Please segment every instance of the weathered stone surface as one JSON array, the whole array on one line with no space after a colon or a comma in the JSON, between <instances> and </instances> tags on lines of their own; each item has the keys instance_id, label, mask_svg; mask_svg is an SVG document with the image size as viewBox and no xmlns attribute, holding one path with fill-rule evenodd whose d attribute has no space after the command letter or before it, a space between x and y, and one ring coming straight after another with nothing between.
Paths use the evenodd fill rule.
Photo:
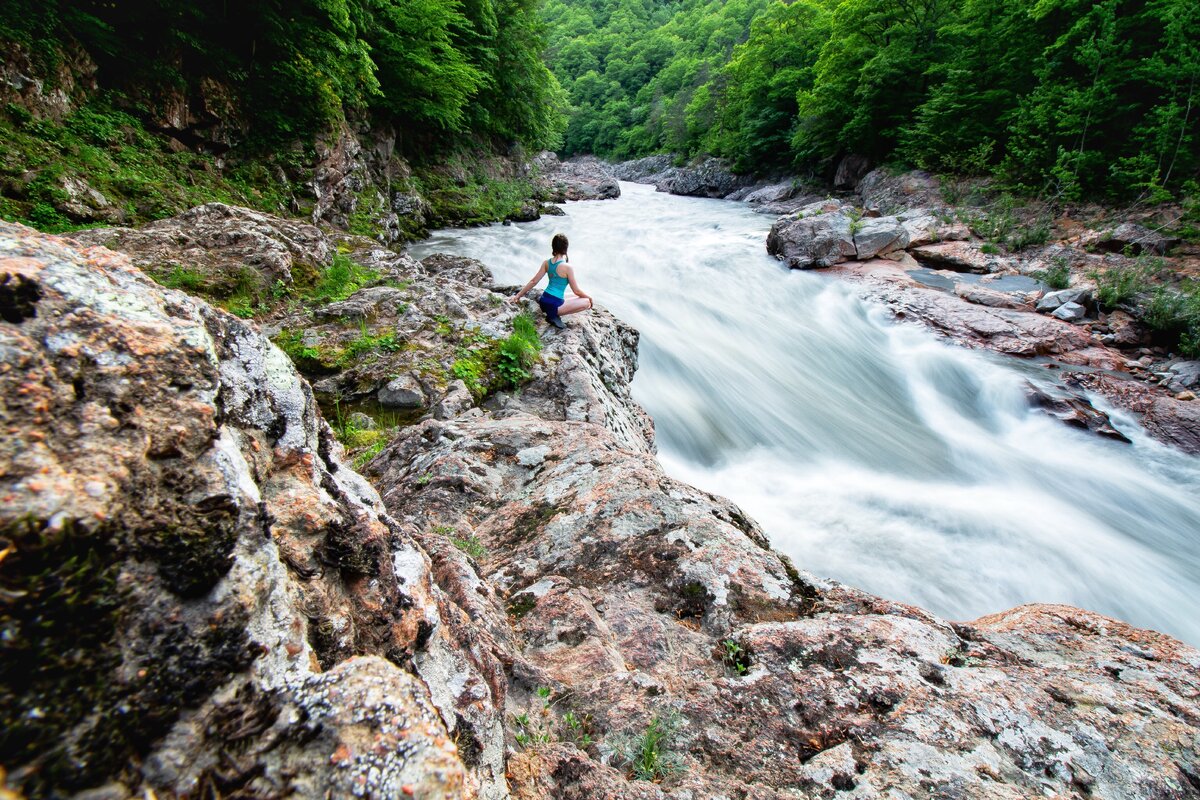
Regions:
<instances>
[{"instance_id":1,"label":"weathered stone surface","mask_svg":"<svg viewBox=\"0 0 1200 800\"><path fill-rule=\"evenodd\" d=\"M839 265L835 274L853 281L859 286L863 297L885 305L899 318L920 322L961 345L990 349L1013 355L1026 356L1069 353L1086 349L1093 344L1086 332L1076 326L1031 311L972 304L956 295L930 288L916 282L896 263L886 259L875 259L870 261Z\"/></svg>"},{"instance_id":2,"label":"weathered stone surface","mask_svg":"<svg viewBox=\"0 0 1200 800\"><path fill-rule=\"evenodd\" d=\"M1051 312L1067 304L1072 303L1085 306L1091 302L1092 294L1091 289L1086 287L1078 287L1049 292L1042 296L1037 303L1036 310L1044 312Z\"/></svg>"},{"instance_id":3,"label":"weathered stone surface","mask_svg":"<svg viewBox=\"0 0 1200 800\"><path fill-rule=\"evenodd\" d=\"M861 199L864 208L887 214L913 208L938 206L942 204L938 180L928 172L916 171L894 174L885 168L878 168L865 175L856 187L856 192Z\"/></svg>"},{"instance_id":4,"label":"weathered stone surface","mask_svg":"<svg viewBox=\"0 0 1200 800\"><path fill-rule=\"evenodd\" d=\"M377 393L378 402L386 408L416 409L425 407L428 402L421 384L413 375L402 375L387 382Z\"/></svg>"},{"instance_id":5,"label":"weathered stone surface","mask_svg":"<svg viewBox=\"0 0 1200 800\"><path fill-rule=\"evenodd\" d=\"M1099 372L1073 374L1067 379L1073 384L1102 395L1112 403L1140 415L1143 427L1154 437L1187 453L1200 455L1200 403L1177 399L1168 390L1161 387L1152 387L1138 381L1121 379L1112 375Z\"/></svg>"},{"instance_id":6,"label":"weathered stone surface","mask_svg":"<svg viewBox=\"0 0 1200 800\"><path fill-rule=\"evenodd\" d=\"M658 191L679 195L718 198L725 197L735 190L753 182L750 177L733 174L725 162L715 158L707 158L682 167L670 167L656 177L655 186Z\"/></svg>"},{"instance_id":7,"label":"weathered stone surface","mask_svg":"<svg viewBox=\"0 0 1200 800\"><path fill-rule=\"evenodd\" d=\"M905 249L909 244L909 233L905 226L894 217L865 218L858 221L853 237L855 256L858 260L864 260L896 251Z\"/></svg>"},{"instance_id":8,"label":"weathered stone surface","mask_svg":"<svg viewBox=\"0 0 1200 800\"><path fill-rule=\"evenodd\" d=\"M253 794L394 796L382 787L422 786L431 797L460 797L464 774L441 717L427 688L398 667L430 646L430 617L441 620L426 556L384 512L373 488L343 465L310 391L285 356L247 323L149 281L124 257L100 248L81 251L65 241L0 222L0 272L37 286L37 296L19 320L0 323L0 413L6 432L0 451L0 523L6 543L0 697L8 779L31 796L56 796L121 779L135 796L196 796L216 786ZM389 658L345 660L356 654L377 654Z\"/></svg>"},{"instance_id":9,"label":"weathered stone surface","mask_svg":"<svg viewBox=\"0 0 1200 800\"><path fill-rule=\"evenodd\" d=\"M1031 404L1069 425L1129 444L1129 438L1112 426L1108 415L1098 410L1083 395L1053 396L1031 384L1027 384L1026 392Z\"/></svg>"},{"instance_id":10,"label":"weathered stone surface","mask_svg":"<svg viewBox=\"0 0 1200 800\"><path fill-rule=\"evenodd\" d=\"M1068 322L1076 322L1082 320L1086 317L1086 308L1078 303L1074 302L1068 302L1059 306L1053 311L1051 315L1056 318Z\"/></svg>"},{"instance_id":11,"label":"weathered stone surface","mask_svg":"<svg viewBox=\"0 0 1200 800\"><path fill-rule=\"evenodd\" d=\"M937 269L945 269L982 274L1008 270L1013 266L1009 260L998 256L983 253L978 244L959 241L948 241L909 248L909 253L919 261Z\"/></svg>"},{"instance_id":12,"label":"weathered stone surface","mask_svg":"<svg viewBox=\"0 0 1200 800\"><path fill-rule=\"evenodd\" d=\"M328 238L316 227L299 221L287 220L240 207L215 202L191 209L178 216L154 222L140 228L100 228L73 232L70 237L86 246L99 245L127 253L138 267L159 274L169 274L173 267L185 267L220 284L237 281L239 270L248 270L262 277L268 286L279 280L291 287L299 270L313 271L329 263L333 254Z\"/></svg>"},{"instance_id":13,"label":"weathered stone surface","mask_svg":"<svg viewBox=\"0 0 1200 800\"><path fill-rule=\"evenodd\" d=\"M840 212L830 212L799 218L782 217L774 223L767 239L767 251L791 268L798 269L821 268L855 258L856 252L850 217Z\"/></svg>"},{"instance_id":14,"label":"weathered stone surface","mask_svg":"<svg viewBox=\"0 0 1200 800\"><path fill-rule=\"evenodd\" d=\"M1164 255L1173 247L1179 243L1179 239L1168 236L1135 223L1125 222L1102 235L1097 244L1100 249L1119 253L1128 250L1131 254L1152 253Z\"/></svg>"},{"instance_id":15,"label":"weathered stone surface","mask_svg":"<svg viewBox=\"0 0 1200 800\"><path fill-rule=\"evenodd\" d=\"M446 526L478 538L489 551L462 580L464 592L480 581L507 594L508 659L512 665L506 698L510 719L526 715L508 734L548 738L548 745L520 745L507 761L511 792L518 797L747 797L777 800L799 796L887 796L1025 797L1048 792L1068 796L1084 783L1097 796L1179 796L1198 768L1200 653L1167 637L1135 629L1098 615L1059 606L1027 606L961 626L800 573L766 547L759 529L728 503L666 478L653 458L629 452L597 426L510 415L427 423L408 431L374 462L388 509L421 527ZM660 750L679 768L656 786L633 780L619 753L622 737L644 731L652 719L676 720ZM579 742L566 714L584 723L592 743ZM493 625L499 609L478 612Z\"/></svg>"},{"instance_id":16,"label":"weathered stone surface","mask_svg":"<svg viewBox=\"0 0 1200 800\"><path fill-rule=\"evenodd\" d=\"M844 157L839 163L834 176L834 187L854 190L867 174L870 167L870 160L865 156L858 154L851 154Z\"/></svg>"},{"instance_id":17,"label":"weathered stone surface","mask_svg":"<svg viewBox=\"0 0 1200 800\"><path fill-rule=\"evenodd\" d=\"M620 180L641 183L655 183L658 176L672 167L672 157L668 155L656 155L618 163L612 167L613 175Z\"/></svg>"},{"instance_id":18,"label":"weathered stone surface","mask_svg":"<svg viewBox=\"0 0 1200 800\"><path fill-rule=\"evenodd\" d=\"M1030 305L1021 295L990 289L976 284L960 283L955 285L954 291L956 295L970 303L995 308L1029 310Z\"/></svg>"},{"instance_id":19,"label":"weathered stone surface","mask_svg":"<svg viewBox=\"0 0 1200 800\"><path fill-rule=\"evenodd\" d=\"M538 172L538 182L547 201L558 203L573 200L592 200L617 198L620 194L619 184L609 165L592 156L576 158L563 162L553 152L543 151L533 160Z\"/></svg>"},{"instance_id":20,"label":"weathered stone surface","mask_svg":"<svg viewBox=\"0 0 1200 800\"><path fill-rule=\"evenodd\" d=\"M767 203L774 203L790 199L798 193L801 187L795 181L785 181L753 190L743 198L744 202L753 205Z\"/></svg>"}]
</instances>

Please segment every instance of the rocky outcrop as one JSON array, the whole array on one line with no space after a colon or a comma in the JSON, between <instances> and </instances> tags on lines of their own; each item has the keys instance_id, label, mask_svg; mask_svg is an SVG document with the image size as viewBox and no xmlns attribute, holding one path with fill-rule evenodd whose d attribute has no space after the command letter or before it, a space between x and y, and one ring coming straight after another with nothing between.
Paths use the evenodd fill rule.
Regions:
<instances>
[{"instance_id":1,"label":"rocky outcrop","mask_svg":"<svg viewBox=\"0 0 1200 800\"><path fill-rule=\"evenodd\" d=\"M623 162L613 165L612 170L614 176L621 180L639 183L654 183L659 175L665 172L673 166L673 158L668 155L656 155Z\"/></svg>"},{"instance_id":2,"label":"rocky outcrop","mask_svg":"<svg viewBox=\"0 0 1200 800\"><path fill-rule=\"evenodd\" d=\"M1113 229L1102 233L1095 243L1098 248L1109 252L1128 253L1132 255L1147 253L1166 255L1169 250L1179 243L1179 239L1131 222L1125 222Z\"/></svg>"},{"instance_id":3,"label":"rocky outcrop","mask_svg":"<svg viewBox=\"0 0 1200 800\"><path fill-rule=\"evenodd\" d=\"M611 166L592 156L577 158L561 162L553 152L546 151L539 154L534 160L534 165L538 172L538 182L544 200L555 203L578 200L591 200L612 199L620 196L620 188Z\"/></svg>"},{"instance_id":4,"label":"rocky outcrop","mask_svg":"<svg viewBox=\"0 0 1200 800\"><path fill-rule=\"evenodd\" d=\"M679 195L715 198L724 198L743 186L751 185L754 181L751 177L733 174L726 163L719 159L710 157L698 160L684 167L670 167L655 176L654 183L658 191Z\"/></svg>"},{"instance_id":5,"label":"rocky outcrop","mask_svg":"<svg viewBox=\"0 0 1200 800\"><path fill-rule=\"evenodd\" d=\"M148 280L124 258L99 248L82 251L20 227L0 222L0 267L7 285L31 286L21 314L0 324L0 394L6 435L0 457L0 522L4 536L0 747L9 782L32 796L59 796L105 784L105 797L194 796L207 794L460 797L464 770L430 691L404 666L432 645L441 598L431 581L429 560L400 525L386 515L373 488L343 465L309 390L286 357L247 323Z\"/></svg>"},{"instance_id":6,"label":"rocky outcrop","mask_svg":"<svg viewBox=\"0 0 1200 800\"><path fill-rule=\"evenodd\" d=\"M910 796L1016 797L1046 792L1069 795L1085 785L1095 796L1185 796L1198 768L1200 653L1173 640L1062 606L1028 606L962 626L801 573L768 548L759 528L729 503L667 478L652 458L627 451L603 429L516 413L424 424L408 431L371 465L390 512L427 531L431 549L438 530L482 546L470 561L457 553L439 574L449 596L474 596L476 626L490 631L511 676L506 687L509 789L519 798L739 796L773 800L801 796L871 796L888 791ZM650 730L662 735L655 758L638 773L629 756ZM499 696L460 700L491 707L500 719Z\"/></svg>"},{"instance_id":7,"label":"rocky outcrop","mask_svg":"<svg viewBox=\"0 0 1200 800\"><path fill-rule=\"evenodd\" d=\"M334 251L327 236L315 226L221 203L212 203L189 210L178 216L158 221L140 228L101 228L78 231L71 235L74 240L86 246L103 246L129 254L134 264L144 271L165 275L176 269L187 269L203 277L214 288L236 284L240 271L249 270L271 286L278 280L288 287L293 286L298 278L311 280L318 268L328 265Z\"/></svg>"},{"instance_id":8,"label":"rocky outcrop","mask_svg":"<svg viewBox=\"0 0 1200 800\"><path fill-rule=\"evenodd\" d=\"M1200 777L1200 653L1167 637L1062 606L1027 606L962 625L807 574L770 549L762 531L733 504L666 477L652 453L647 419L628 395L637 334L597 311L575 321L543 351L543 366L520 394L499 393L482 409L444 399L434 413L403 431L366 466L381 494L346 467L305 383L253 326L147 280L122 257L6 226L0 230L4 322L0 322L0 408L8 434L0 451L4 533L0 604L0 755L10 782L37 796L104 787L97 796L270 796L646 798L938 795L973 797L1062 795L1186 797ZM452 275L478 275L478 263L444 258L411 268L451 296L463 291Z\"/></svg>"}]
</instances>

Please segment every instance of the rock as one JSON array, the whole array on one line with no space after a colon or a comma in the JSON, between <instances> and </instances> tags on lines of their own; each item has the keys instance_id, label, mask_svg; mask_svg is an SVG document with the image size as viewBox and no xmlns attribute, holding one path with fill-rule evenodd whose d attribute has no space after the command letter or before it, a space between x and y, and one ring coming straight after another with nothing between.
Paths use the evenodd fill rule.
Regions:
<instances>
[{"instance_id":1,"label":"rock","mask_svg":"<svg viewBox=\"0 0 1200 800\"><path fill-rule=\"evenodd\" d=\"M857 230L852 234L856 253L855 257L859 260L864 260L906 248L909 244L909 232L894 216L859 220L856 224Z\"/></svg>"},{"instance_id":2,"label":"rock","mask_svg":"<svg viewBox=\"0 0 1200 800\"><path fill-rule=\"evenodd\" d=\"M657 190L677 195L719 198L723 198L738 188L752 182L751 178L732 174L724 161L711 157L694 162L686 167L670 167L658 176L655 185Z\"/></svg>"},{"instance_id":3,"label":"rock","mask_svg":"<svg viewBox=\"0 0 1200 800\"><path fill-rule=\"evenodd\" d=\"M540 204L532 200L527 200L521 205L519 209L508 216L505 221L518 222L530 222L535 221L540 218Z\"/></svg>"},{"instance_id":4,"label":"rock","mask_svg":"<svg viewBox=\"0 0 1200 800\"><path fill-rule=\"evenodd\" d=\"M867 174L869 170L870 162L866 156L851 154L844 157L839 163L834 176L834 187L848 189L854 190Z\"/></svg>"},{"instance_id":5,"label":"rock","mask_svg":"<svg viewBox=\"0 0 1200 800\"><path fill-rule=\"evenodd\" d=\"M950 241L908 248L909 252L919 261L935 269L948 269L961 272L968 272L980 274L999 272L1010 268L1009 260L983 253L975 243L957 241Z\"/></svg>"},{"instance_id":6,"label":"rock","mask_svg":"<svg viewBox=\"0 0 1200 800\"><path fill-rule=\"evenodd\" d=\"M346 417L347 424L358 430L376 430L378 425L374 418L363 412L353 412Z\"/></svg>"},{"instance_id":7,"label":"rock","mask_svg":"<svg viewBox=\"0 0 1200 800\"><path fill-rule=\"evenodd\" d=\"M80 177L63 177L59 185L65 198L55 206L76 221L87 222L99 221L117 223L124 221L126 215L123 209L116 207L101 193Z\"/></svg>"},{"instance_id":8,"label":"rock","mask_svg":"<svg viewBox=\"0 0 1200 800\"><path fill-rule=\"evenodd\" d=\"M1068 302L1061 305L1051 313L1053 317L1069 322L1078 322L1086 317L1086 308L1078 303L1074 302Z\"/></svg>"},{"instance_id":9,"label":"rock","mask_svg":"<svg viewBox=\"0 0 1200 800\"><path fill-rule=\"evenodd\" d=\"M804 269L827 267L856 257L856 251L851 218L839 212L829 212L799 219L781 218L774 223L767 239L767 251L794 269Z\"/></svg>"},{"instance_id":10,"label":"rock","mask_svg":"<svg viewBox=\"0 0 1200 800\"><path fill-rule=\"evenodd\" d=\"M1090 288L1071 288L1045 293L1037 303L1036 310L1043 312L1051 312L1066 304L1073 303L1085 306L1090 304L1092 300L1092 292Z\"/></svg>"},{"instance_id":11,"label":"rock","mask_svg":"<svg viewBox=\"0 0 1200 800\"><path fill-rule=\"evenodd\" d=\"M1178 244L1180 240L1133 223L1126 222L1105 233L1097 243L1097 248L1110 252L1122 253L1128 250L1131 254L1152 253L1163 256L1173 247Z\"/></svg>"},{"instance_id":12,"label":"rock","mask_svg":"<svg viewBox=\"0 0 1200 800\"><path fill-rule=\"evenodd\" d=\"M917 171L895 174L884 168L877 168L864 176L856 187L856 192L861 199L864 208L877 210L884 214L922 207L929 208L942 204L938 180L928 172Z\"/></svg>"},{"instance_id":13,"label":"rock","mask_svg":"<svg viewBox=\"0 0 1200 800\"><path fill-rule=\"evenodd\" d=\"M1114 427L1108 415L1098 410L1083 395L1054 396L1030 384L1026 384L1026 393L1031 405L1060 420L1071 426L1087 430L1102 436L1126 443L1130 443L1130 439Z\"/></svg>"},{"instance_id":14,"label":"rock","mask_svg":"<svg viewBox=\"0 0 1200 800\"><path fill-rule=\"evenodd\" d=\"M975 284L960 283L955 285L955 294L968 302L994 308L1021 309L1028 310L1028 303L1010 293L986 288Z\"/></svg>"},{"instance_id":15,"label":"rock","mask_svg":"<svg viewBox=\"0 0 1200 800\"><path fill-rule=\"evenodd\" d=\"M565 162L559 161L554 153L545 150L533 160L538 170L537 181L547 199L557 203L569 200L587 200L619 198L620 190L617 179L613 176L610 166L592 156L579 157Z\"/></svg>"},{"instance_id":16,"label":"rock","mask_svg":"<svg viewBox=\"0 0 1200 800\"><path fill-rule=\"evenodd\" d=\"M442 612L456 621L454 605L433 585L428 558L405 530L387 516L374 489L345 465L305 383L286 357L251 325L151 281L122 256L0 222L0 272L37 285L36 314L0 324L0 387L7 430L0 452L0 524L10 548L4 561L4 647L0 719L12 744L5 757L9 786L28 796L67 796L122 780L133 796L183 796L236 779L241 791L341 797L362 794L364 780L390 796L413 784L429 797L456 797L482 786L482 766L467 777L447 728L461 727L456 717L444 718L426 684L400 666L445 643Z\"/></svg>"},{"instance_id":17,"label":"rock","mask_svg":"<svg viewBox=\"0 0 1200 800\"><path fill-rule=\"evenodd\" d=\"M884 305L900 318L919 322L961 345L984 348L1007 354L1025 356L1067 354L1088 349L1093 344L1085 331L1077 326L1031 311L973 304L956 295L922 285L913 280L899 264L885 258L836 266L837 274L854 282L864 298Z\"/></svg>"},{"instance_id":18,"label":"rock","mask_svg":"<svg viewBox=\"0 0 1200 800\"><path fill-rule=\"evenodd\" d=\"M423 388L418 380L411 373L391 379L377 394L378 402L386 408L419 409L426 407L428 401Z\"/></svg>"},{"instance_id":19,"label":"rock","mask_svg":"<svg viewBox=\"0 0 1200 800\"><path fill-rule=\"evenodd\" d=\"M455 380L449 386L446 392L433 408L433 414L436 419L443 420L451 419L474 405L474 399L463 381Z\"/></svg>"},{"instance_id":20,"label":"rock","mask_svg":"<svg viewBox=\"0 0 1200 800\"><path fill-rule=\"evenodd\" d=\"M776 203L790 199L798 193L800 186L794 181L786 181L759 188L749 192L743 199L747 203L753 205L768 203Z\"/></svg>"},{"instance_id":21,"label":"rock","mask_svg":"<svg viewBox=\"0 0 1200 800\"><path fill-rule=\"evenodd\" d=\"M393 313L406 302L407 296L405 291L393 287L380 286L361 289L345 300L332 303L316 308L313 313L316 318L326 320L346 319L351 320L367 320L382 314Z\"/></svg>"},{"instance_id":22,"label":"rock","mask_svg":"<svg viewBox=\"0 0 1200 800\"><path fill-rule=\"evenodd\" d=\"M1177 361L1171 365L1168 369L1174 376L1174 382L1179 383L1182 387L1190 389L1196 388L1200 388L1200 361L1194 360L1188 361Z\"/></svg>"},{"instance_id":23,"label":"rock","mask_svg":"<svg viewBox=\"0 0 1200 800\"><path fill-rule=\"evenodd\" d=\"M1097 797L1172 791L1178 762L1193 763L1200 726L1198 651L1164 636L1065 606L1026 606L963 625L807 575L767 548L761 530L730 503L671 480L649 454L631 453L600 427L509 413L450 422L427 421L403 433L380 457L380 484L392 516L469 531L488 549L476 572L443 573L452 597L489 585L506 587L508 601L483 600L477 612L485 630L505 620L508 631L493 639L507 664L509 714L527 714L532 732L551 742L516 752L507 761L510 791L517 797L734 797L832 796L852 785L859 795L928 796L931 789L966 797L1019 797L1076 792L1082 773ZM680 766L659 784L631 780L617 752L621 738L644 731L655 718L666 732L659 756ZM573 747L565 713L586 723L600 747ZM1105 747L1093 751L1072 738L1081 729L1103 739ZM725 658L729 642L744 654L740 670ZM413 476L436 476L423 485Z\"/></svg>"},{"instance_id":24,"label":"rock","mask_svg":"<svg viewBox=\"0 0 1200 800\"><path fill-rule=\"evenodd\" d=\"M278 281L287 287L293 285L298 271L312 272L331 263L334 252L327 237L316 227L299 221L283 219L245 208L210 202L170 218L157 221L140 228L102 228L73 232L70 238L85 245L102 245L128 254L137 266L152 273L169 274L173 265L186 268L208 280L212 289L219 291L221 286L234 286L240 281L244 270L249 270L268 288Z\"/></svg>"},{"instance_id":25,"label":"rock","mask_svg":"<svg viewBox=\"0 0 1200 800\"><path fill-rule=\"evenodd\" d=\"M1072 373L1067 379L1071 384L1099 394L1115 405L1139 415L1141 423L1149 434L1160 441L1190 454L1200 454L1200 403L1180 400L1158 387L1152 387L1140 381L1123 380L1105 372Z\"/></svg>"},{"instance_id":26,"label":"rock","mask_svg":"<svg viewBox=\"0 0 1200 800\"><path fill-rule=\"evenodd\" d=\"M559 206L552 204L546 204L541 207L541 214L547 216L565 216L566 212Z\"/></svg>"},{"instance_id":27,"label":"rock","mask_svg":"<svg viewBox=\"0 0 1200 800\"><path fill-rule=\"evenodd\" d=\"M1116 310L1103 315L1101 319L1104 326L1106 326L1109 332L1101 336L1101 340L1109 344L1125 347L1135 346L1144 343L1148 337L1144 327L1125 311Z\"/></svg>"},{"instance_id":28,"label":"rock","mask_svg":"<svg viewBox=\"0 0 1200 800\"><path fill-rule=\"evenodd\" d=\"M612 167L612 173L616 179L639 183L655 183L658 177L672 167L673 157L668 155L656 155L618 163Z\"/></svg>"},{"instance_id":29,"label":"rock","mask_svg":"<svg viewBox=\"0 0 1200 800\"><path fill-rule=\"evenodd\" d=\"M1191 401L1196 399L1196 394L1189 390L1187 391L1182 391L1178 393L1173 398L1180 401Z\"/></svg>"},{"instance_id":30,"label":"rock","mask_svg":"<svg viewBox=\"0 0 1200 800\"><path fill-rule=\"evenodd\" d=\"M466 257L435 253L421 260L421 266L427 274L436 276L441 280L452 280L468 285L489 288L493 286L494 280L490 269L480 261Z\"/></svg>"}]
</instances>

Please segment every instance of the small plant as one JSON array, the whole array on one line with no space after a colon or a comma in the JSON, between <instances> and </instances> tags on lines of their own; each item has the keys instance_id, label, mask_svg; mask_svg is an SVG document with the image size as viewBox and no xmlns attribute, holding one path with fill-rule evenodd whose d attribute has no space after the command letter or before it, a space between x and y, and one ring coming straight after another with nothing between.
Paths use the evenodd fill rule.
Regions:
<instances>
[{"instance_id":1,"label":"small plant","mask_svg":"<svg viewBox=\"0 0 1200 800\"><path fill-rule=\"evenodd\" d=\"M190 292L196 292L202 290L206 284L206 278L204 274L196 270L187 268L177 264L160 280L161 284L169 288L178 289Z\"/></svg>"},{"instance_id":2,"label":"small plant","mask_svg":"<svg viewBox=\"0 0 1200 800\"><path fill-rule=\"evenodd\" d=\"M991 242L984 242L980 247L980 251L985 254L994 255L1001 253L999 246Z\"/></svg>"},{"instance_id":3,"label":"small plant","mask_svg":"<svg viewBox=\"0 0 1200 800\"><path fill-rule=\"evenodd\" d=\"M312 300L325 303L330 303L344 300L360 288L378 279L380 275L375 271L358 264L343 253L339 252L332 257L330 265L322 271L309 295Z\"/></svg>"},{"instance_id":4,"label":"small plant","mask_svg":"<svg viewBox=\"0 0 1200 800\"><path fill-rule=\"evenodd\" d=\"M1019 251L1027 247L1045 244L1049 240L1051 232L1051 224L1049 219L1042 217L1031 224L1019 226L1009 234L1005 241L1009 248L1013 251Z\"/></svg>"},{"instance_id":5,"label":"small plant","mask_svg":"<svg viewBox=\"0 0 1200 800\"><path fill-rule=\"evenodd\" d=\"M1070 271L1067 259L1059 255L1051 259L1051 266L1045 269L1033 271L1031 275L1052 290L1061 290L1069 287L1070 279Z\"/></svg>"},{"instance_id":6,"label":"small plant","mask_svg":"<svg viewBox=\"0 0 1200 800\"><path fill-rule=\"evenodd\" d=\"M733 639L723 641L723 648L722 659L726 666L737 675L744 675L748 672L751 662L749 652Z\"/></svg>"},{"instance_id":7,"label":"small plant","mask_svg":"<svg viewBox=\"0 0 1200 800\"><path fill-rule=\"evenodd\" d=\"M473 534L469 534L460 538L449 534L448 539L457 548L465 553L472 558L478 561L485 559L488 555L488 550L478 538Z\"/></svg>"},{"instance_id":8,"label":"small plant","mask_svg":"<svg viewBox=\"0 0 1200 800\"><path fill-rule=\"evenodd\" d=\"M682 725L681 716L672 709L652 717L644 730L631 736L615 737L612 746L617 759L628 768L635 779L656 782L677 774L683 770L682 758L670 748Z\"/></svg>"},{"instance_id":9,"label":"small plant","mask_svg":"<svg viewBox=\"0 0 1200 800\"><path fill-rule=\"evenodd\" d=\"M426 472L420 476L416 479L416 483L421 486L425 486L432 480L433 476L433 472Z\"/></svg>"}]
</instances>

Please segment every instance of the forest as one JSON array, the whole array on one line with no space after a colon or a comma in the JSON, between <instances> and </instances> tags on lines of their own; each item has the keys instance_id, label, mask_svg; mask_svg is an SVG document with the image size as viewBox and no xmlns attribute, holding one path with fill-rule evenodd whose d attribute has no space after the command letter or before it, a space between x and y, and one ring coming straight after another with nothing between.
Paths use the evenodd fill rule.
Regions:
<instances>
[{"instance_id":1,"label":"forest","mask_svg":"<svg viewBox=\"0 0 1200 800\"><path fill-rule=\"evenodd\" d=\"M32 51L42 73L51 74L65 42L76 41L98 62L100 82L127 106L149 103L162 90L192 91L204 80L214 80L232 88L249 123L254 143L267 148L311 137L344 117L365 117L395 125L406 152L423 153L462 136L520 142L533 149L557 145L565 120L564 94L542 59L545 40L536 0L257 0L242 3L214 0L3 0L0 4L0 39L16 42Z\"/></svg>"},{"instance_id":2,"label":"forest","mask_svg":"<svg viewBox=\"0 0 1200 800\"><path fill-rule=\"evenodd\" d=\"M1200 146L1197 118L1200 101L1200 5L1193 0L687 0L665 4L652 0L546 0L543 15L550 26L549 62L574 106L563 144L566 154L587 153L622 159L658 152L724 155L744 172L797 171L828 179L841 156L854 152L881 161L954 173L994 175L1014 190L1061 199L1157 200L1195 192Z\"/></svg>"}]
</instances>

